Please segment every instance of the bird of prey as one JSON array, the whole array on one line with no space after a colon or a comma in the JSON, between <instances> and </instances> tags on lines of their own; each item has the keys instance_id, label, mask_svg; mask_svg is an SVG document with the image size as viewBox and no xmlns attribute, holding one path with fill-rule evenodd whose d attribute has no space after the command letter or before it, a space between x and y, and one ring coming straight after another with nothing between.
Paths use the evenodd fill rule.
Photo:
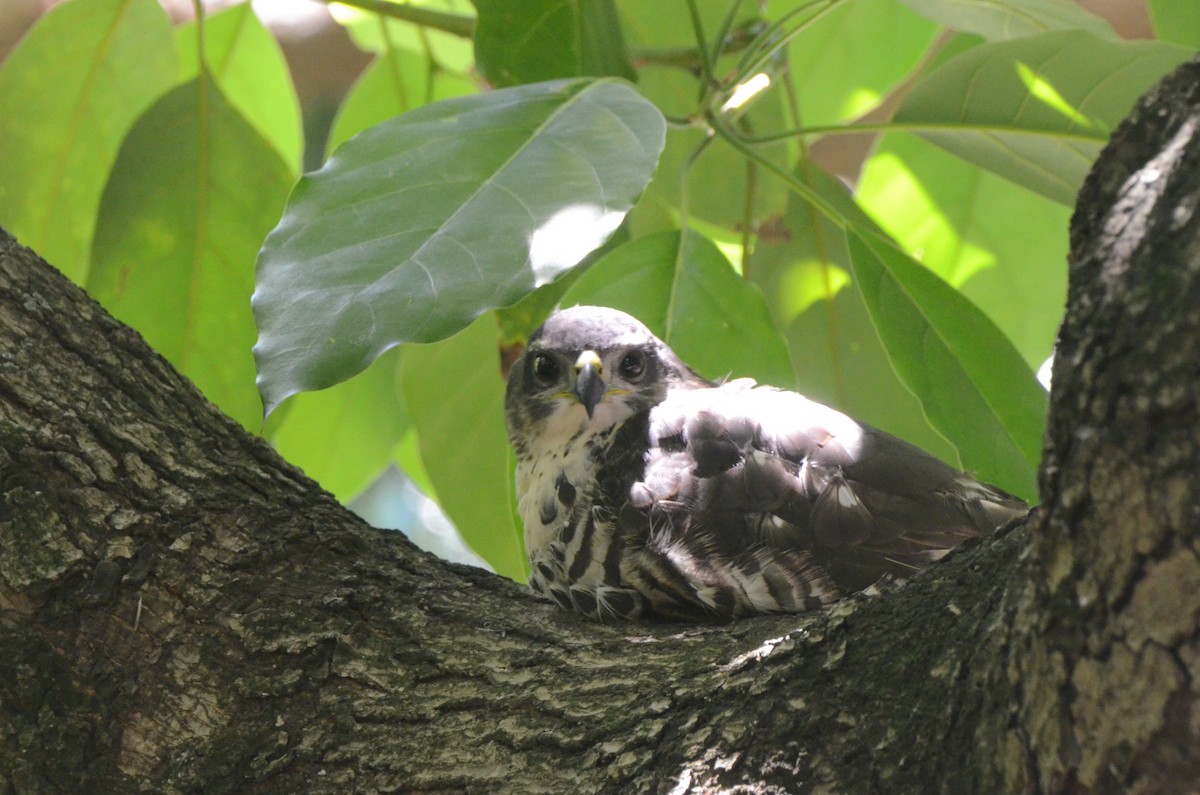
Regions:
<instances>
[{"instance_id":1,"label":"bird of prey","mask_svg":"<svg viewBox=\"0 0 1200 795\"><path fill-rule=\"evenodd\" d=\"M910 444L799 394L740 379L718 384L701 377L635 318L614 309L579 306L556 312L530 337L526 351L510 370L505 401L508 435L517 455L517 490L534 593L601 620L653 617L690 620L719 620L759 613L809 611L886 578L903 579L965 540L977 537L1027 512L1025 503L950 466Z\"/></svg>"}]
</instances>

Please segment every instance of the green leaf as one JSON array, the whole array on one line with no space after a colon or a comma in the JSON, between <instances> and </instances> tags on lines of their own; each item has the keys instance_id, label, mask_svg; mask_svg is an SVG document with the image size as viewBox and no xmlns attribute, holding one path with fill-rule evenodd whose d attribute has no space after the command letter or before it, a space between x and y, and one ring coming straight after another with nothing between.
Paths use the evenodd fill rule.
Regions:
<instances>
[{"instance_id":1,"label":"green leaf","mask_svg":"<svg viewBox=\"0 0 1200 795\"><path fill-rule=\"evenodd\" d=\"M419 439L409 420L407 429L401 438L395 449L393 462L413 483L427 498L438 502L437 493L421 459Z\"/></svg>"},{"instance_id":2,"label":"green leaf","mask_svg":"<svg viewBox=\"0 0 1200 795\"><path fill-rule=\"evenodd\" d=\"M255 256L262 239L282 209L292 179L275 149L260 137L225 100L212 82L201 77L170 92L139 120L123 146L102 201L88 289L113 315L134 327L214 402L249 429L258 428L263 414L254 389L254 368L250 350L255 334L249 303Z\"/></svg>"},{"instance_id":3,"label":"green leaf","mask_svg":"<svg viewBox=\"0 0 1200 795\"><path fill-rule=\"evenodd\" d=\"M488 314L449 339L434 344L406 346L400 370L403 396L418 436L422 461L437 493L440 504L468 544L502 575L524 582L528 574L514 492L514 458L508 447L503 409L504 385L500 372L496 319Z\"/></svg>"},{"instance_id":4,"label":"green leaf","mask_svg":"<svg viewBox=\"0 0 1200 795\"><path fill-rule=\"evenodd\" d=\"M857 192L858 201L908 253L961 292L987 314L1005 333L1035 370L1050 355L1061 319L1066 296L1066 263L1070 209L970 164L910 135L885 135L864 167Z\"/></svg>"},{"instance_id":5,"label":"green leaf","mask_svg":"<svg viewBox=\"0 0 1200 795\"><path fill-rule=\"evenodd\" d=\"M929 424L916 397L901 383L871 322L854 279L843 227L822 215L796 194L792 197L781 225L761 228L751 261L745 265L746 275L762 288L776 325L785 334L799 392L903 438L956 465L958 454ZM854 203L843 183L807 160L794 173L849 221L870 232L875 226Z\"/></svg>"},{"instance_id":6,"label":"green leaf","mask_svg":"<svg viewBox=\"0 0 1200 795\"><path fill-rule=\"evenodd\" d=\"M437 69L431 75L429 60L405 50L393 49L380 53L359 78L341 105L329 135L326 151L331 152L338 146L359 132L410 110L435 101L475 93L474 85L467 78Z\"/></svg>"},{"instance_id":7,"label":"green leaf","mask_svg":"<svg viewBox=\"0 0 1200 795\"><path fill-rule=\"evenodd\" d=\"M918 66L938 34L937 26L892 0L858 0L852 3L842 3L823 14L793 40L788 49L788 56L802 120L806 126L834 124L856 118L873 109L906 77Z\"/></svg>"},{"instance_id":8,"label":"green leaf","mask_svg":"<svg viewBox=\"0 0 1200 795\"><path fill-rule=\"evenodd\" d=\"M322 169L302 179L292 196L286 214L267 239L259 259L254 305L261 336L255 350L267 412L298 391L323 388L361 371L383 351L402 341L434 341L460 330L485 311L510 304L574 266L613 232L649 179L662 146L665 122L655 108L624 83L608 80L572 80L508 89L435 103L376 126L345 143Z\"/></svg>"},{"instance_id":9,"label":"green leaf","mask_svg":"<svg viewBox=\"0 0 1200 795\"><path fill-rule=\"evenodd\" d=\"M562 305L593 304L617 308L636 316L670 346L682 359L707 378L720 379L728 375L753 377L761 382L791 388L795 382L785 342L772 323L760 290L739 277L716 246L709 239L690 231L681 236L680 232L665 232L643 237L615 249L590 267L563 296Z\"/></svg>"},{"instance_id":10,"label":"green leaf","mask_svg":"<svg viewBox=\"0 0 1200 795\"><path fill-rule=\"evenodd\" d=\"M898 0L917 12L946 27L959 31L977 34L991 41L1014 39L1060 30L1082 30L1102 38L1116 39L1116 35L1109 23L1086 10L1071 0Z\"/></svg>"},{"instance_id":11,"label":"green leaf","mask_svg":"<svg viewBox=\"0 0 1200 795\"><path fill-rule=\"evenodd\" d=\"M658 49L675 51L696 48L695 35L689 17L689 5L695 6L706 35L712 38L728 13L730 6L729 0L687 0L683 2L647 2L643 0L615 0L622 28L630 44L642 50ZM741 2L735 12L734 27L753 24L759 19L755 3Z\"/></svg>"},{"instance_id":12,"label":"green leaf","mask_svg":"<svg viewBox=\"0 0 1200 795\"><path fill-rule=\"evenodd\" d=\"M282 423L269 434L270 441L288 461L300 467L340 501L346 503L368 486L390 463L401 440L409 427L406 411L398 393L397 374L402 347L390 351L357 377L323 391L299 395L290 403Z\"/></svg>"},{"instance_id":13,"label":"green leaf","mask_svg":"<svg viewBox=\"0 0 1200 795\"><path fill-rule=\"evenodd\" d=\"M478 16L475 38L475 54L478 67L491 83L500 87L574 76L611 76L633 79L634 75L627 60L619 21L612 0L522 0L518 4L507 0L473 0Z\"/></svg>"},{"instance_id":14,"label":"green leaf","mask_svg":"<svg viewBox=\"0 0 1200 795\"><path fill-rule=\"evenodd\" d=\"M224 10L205 18L206 57L211 76L219 85L224 96L264 138L273 144L293 174L300 174L304 146L299 102L282 51L274 38L255 16L251 4L247 2ZM183 80L194 79L199 73L196 23L192 21L179 27L176 32L180 47Z\"/></svg>"},{"instance_id":15,"label":"green leaf","mask_svg":"<svg viewBox=\"0 0 1200 795\"><path fill-rule=\"evenodd\" d=\"M475 63L472 37L445 32L436 28L359 9L333 2L329 8L334 19L346 29L356 46L365 51L379 53L398 48L431 60L440 68L465 76ZM402 4L415 12L434 12L455 16L466 33L474 22L475 10L470 0L408 0Z\"/></svg>"},{"instance_id":16,"label":"green leaf","mask_svg":"<svg viewBox=\"0 0 1200 795\"><path fill-rule=\"evenodd\" d=\"M874 325L899 376L921 401L928 420L958 449L963 466L985 480L1029 500L1036 497L1035 475L1040 458L1047 395L1019 353L987 317L948 285L881 237L850 231L848 243L854 273Z\"/></svg>"},{"instance_id":17,"label":"green leaf","mask_svg":"<svg viewBox=\"0 0 1200 795\"><path fill-rule=\"evenodd\" d=\"M1073 205L1078 188L1113 128L1127 115L1137 98L1169 71L1192 55L1188 50L1159 42L1116 42L1072 30L974 47L917 82L895 115L896 125L915 132L958 156L1068 206Z\"/></svg>"},{"instance_id":18,"label":"green leaf","mask_svg":"<svg viewBox=\"0 0 1200 795\"><path fill-rule=\"evenodd\" d=\"M168 18L154 0L94 0L60 4L46 13L9 56L0 70L0 224L72 279L81 283L86 280L97 212L106 181L126 133L143 112L177 81L177 58Z\"/></svg>"},{"instance_id":19,"label":"green leaf","mask_svg":"<svg viewBox=\"0 0 1200 795\"><path fill-rule=\"evenodd\" d=\"M1152 19L1156 34L1161 39L1195 49L1200 47L1200 17L1195 0L1146 0Z\"/></svg>"}]
</instances>

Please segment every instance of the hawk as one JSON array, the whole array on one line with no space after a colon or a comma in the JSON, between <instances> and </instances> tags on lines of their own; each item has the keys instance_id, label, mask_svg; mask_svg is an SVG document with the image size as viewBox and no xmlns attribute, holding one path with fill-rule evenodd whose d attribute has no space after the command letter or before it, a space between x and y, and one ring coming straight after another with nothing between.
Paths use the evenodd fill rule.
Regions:
<instances>
[{"instance_id":1,"label":"hawk","mask_svg":"<svg viewBox=\"0 0 1200 795\"><path fill-rule=\"evenodd\" d=\"M554 313L530 338L526 350L509 371L505 402L508 435L517 457L516 484L534 593L601 620L658 616L670 619L726 619L758 613L810 611L886 578L904 578L967 539L977 537L1027 512L1025 503L950 466L910 444L799 394L739 379L720 384L700 377L635 317L609 308L579 306Z\"/></svg>"}]
</instances>

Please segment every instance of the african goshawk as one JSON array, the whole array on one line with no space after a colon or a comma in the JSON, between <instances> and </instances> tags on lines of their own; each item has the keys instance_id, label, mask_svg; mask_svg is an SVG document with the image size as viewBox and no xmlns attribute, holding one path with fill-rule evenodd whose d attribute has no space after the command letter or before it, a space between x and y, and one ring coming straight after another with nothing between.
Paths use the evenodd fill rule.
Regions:
<instances>
[{"instance_id":1,"label":"african goshawk","mask_svg":"<svg viewBox=\"0 0 1200 795\"><path fill-rule=\"evenodd\" d=\"M566 608L601 619L651 617L718 619L757 613L814 609L885 578L903 578L965 540L983 534L1027 511L1024 502L949 466L916 447L797 394L741 379L719 384L701 378L635 318L613 309L580 306L554 313L530 339L526 352L511 368L505 398L508 434L517 456L517 489L531 569L530 588Z\"/></svg>"}]
</instances>

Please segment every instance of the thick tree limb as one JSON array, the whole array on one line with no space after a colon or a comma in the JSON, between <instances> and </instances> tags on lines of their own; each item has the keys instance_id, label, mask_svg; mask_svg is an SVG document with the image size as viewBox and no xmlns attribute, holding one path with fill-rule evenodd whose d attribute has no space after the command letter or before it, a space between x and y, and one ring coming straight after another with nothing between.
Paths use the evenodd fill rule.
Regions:
<instances>
[{"instance_id":1,"label":"thick tree limb","mask_svg":"<svg viewBox=\"0 0 1200 795\"><path fill-rule=\"evenodd\" d=\"M0 792L369 791L582 792L719 790L880 792L1167 791L1198 779L1200 586L1200 435L1197 404L1200 327L1200 139L1200 69L1193 64L1167 80L1119 132L1084 190L1073 228L1071 305L1060 343L1043 486L1046 508L1034 520L961 551L895 592L847 600L826 613L751 620L724 626L598 625L535 601L513 582L430 558L399 536L367 528L267 447L221 415L137 337L5 235L0 240Z\"/></svg>"}]
</instances>

